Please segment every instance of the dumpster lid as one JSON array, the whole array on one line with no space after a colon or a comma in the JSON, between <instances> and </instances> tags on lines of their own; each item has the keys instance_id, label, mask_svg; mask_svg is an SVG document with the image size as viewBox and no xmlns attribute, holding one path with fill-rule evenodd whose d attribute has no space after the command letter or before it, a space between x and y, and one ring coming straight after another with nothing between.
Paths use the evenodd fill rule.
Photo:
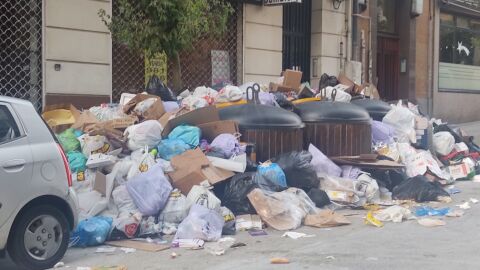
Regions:
<instances>
[{"instance_id":1,"label":"dumpster lid","mask_svg":"<svg viewBox=\"0 0 480 270\"><path fill-rule=\"evenodd\" d=\"M296 111L304 122L336 122L340 123L365 122L370 122L370 116L366 110L358 106L349 103L339 102L332 102L324 101L322 102L312 102L300 104L296 106Z\"/></svg>"},{"instance_id":2,"label":"dumpster lid","mask_svg":"<svg viewBox=\"0 0 480 270\"><path fill-rule=\"evenodd\" d=\"M370 112L377 112L386 113L391 110L391 106L387 103L383 101L379 100L369 99L359 99L355 100L352 100L351 103L361 107L365 109Z\"/></svg>"},{"instance_id":3,"label":"dumpster lid","mask_svg":"<svg viewBox=\"0 0 480 270\"><path fill-rule=\"evenodd\" d=\"M301 120L296 114L277 107L257 104L245 104L243 105L232 106L221 109L219 112L221 120L232 120L237 121L241 129L242 128L275 129L276 128L288 129L303 128L304 125Z\"/></svg>"}]
</instances>

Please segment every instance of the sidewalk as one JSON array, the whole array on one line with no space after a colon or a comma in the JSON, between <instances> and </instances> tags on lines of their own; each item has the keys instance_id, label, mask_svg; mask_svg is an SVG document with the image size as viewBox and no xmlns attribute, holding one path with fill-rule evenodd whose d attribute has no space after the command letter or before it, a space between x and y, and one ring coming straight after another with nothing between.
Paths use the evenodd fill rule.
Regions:
<instances>
[{"instance_id":1,"label":"sidewalk","mask_svg":"<svg viewBox=\"0 0 480 270\"><path fill-rule=\"evenodd\" d=\"M478 122L471 122L467 123L457 124L451 125L456 128L459 127L465 131L468 135L473 136L476 138L474 140L476 144L479 144L480 142L480 121L476 121Z\"/></svg>"}]
</instances>

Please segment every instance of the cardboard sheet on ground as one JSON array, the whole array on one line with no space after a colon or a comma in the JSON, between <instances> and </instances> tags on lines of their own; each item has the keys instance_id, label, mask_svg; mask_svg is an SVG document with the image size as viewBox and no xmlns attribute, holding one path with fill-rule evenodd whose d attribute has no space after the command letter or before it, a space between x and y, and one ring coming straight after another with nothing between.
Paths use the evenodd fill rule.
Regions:
<instances>
[{"instance_id":1,"label":"cardboard sheet on ground","mask_svg":"<svg viewBox=\"0 0 480 270\"><path fill-rule=\"evenodd\" d=\"M233 172L214 167L200 149L196 149L187 151L180 155L173 157L171 161L171 164L175 171L168 174L172 181L173 186L177 188L185 195L187 195L193 186L201 183L206 180L212 185L216 184L234 176Z\"/></svg>"},{"instance_id":2,"label":"cardboard sheet on ground","mask_svg":"<svg viewBox=\"0 0 480 270\"><path fill-rule=\"evenodd\" d=\"M340 156L338 157L332 157L331 160L338 165L350 165L355 166L361 168L386 169L404 168L405 166L402 164L393 161L385 160L379 160L365 159L360 156Z\"/></svg>"},{"instance_id":3,"label":"cardboard sheet on ground","mask_svg":"<svg viewBox=\"0 0 480 270\"><path fill-rule=\"evenodd\" d=\"M322 228L339 226L352 224L351 223L345 216L330 210L325 210L323 211L322 211L317 214L311 215L307 215L304 222L305 225L315 227Z\"/></svg>"},{"instance_id":4,"label":"cardboard sheet on ground","mask_svg":"<svg viewBox=\"0 0 480 270\"><path fill-rule=\"evenodd\" d=\"M152 252L156 252L166 250L170 248L170 247L171 246L158 244L139 241L133 240L123 240L119 241L108 241L104 244L116 247L120 247L133 248L139 250Z\"/></svg>"}]
</instances>

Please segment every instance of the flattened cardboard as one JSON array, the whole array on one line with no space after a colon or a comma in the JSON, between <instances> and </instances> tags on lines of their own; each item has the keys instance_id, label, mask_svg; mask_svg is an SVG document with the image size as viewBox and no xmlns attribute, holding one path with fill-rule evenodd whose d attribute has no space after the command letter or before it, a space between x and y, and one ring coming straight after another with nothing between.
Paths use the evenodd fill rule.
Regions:
<instances>
[{"instance_id":1,"label":"flattened cardboard","mask_svg":"<svg viewBox=\"0 0 480 270\"><path fill-rule=\"evenodd\" d=\"M130 126L136 124L134 123L138 122L138 117L134 116L130 116L128 117L121 118L119 119L115 119L103 122L102 124L110 128L117 129L125 129Z\"/></svg>"},{"instance_id":2,"label":"flattened cardboard","mask_svg":"<svg viewBox=\"0 0 480 270\"><path fill-rule=\"evenodd\" d=\"M174 186L180 190L183 194L187 195L192 187L206 180L212 185L225 180L233 176L233 172L228 171L217 168L211 165L208 159L199 148L187 151L180 155L173 157L171 161L171 164L175 171L168 174Z\"/></svg>"},{"instance_id":3,"label":"flattened cardboard","mask_svg":"<svg viewBox=\"0 0 480 270\"><path fill-rule=\"evenodd\" d=\"M84 131L90 127L95 125L99 123L98 119L89 111L84 111L76 118L76 122L72 125L72 128L78 129Z\"/></svg>"},{"instance_id":4,"label":"flattened cardboard","mask_svg":"<svg viewBox=\"0 0 480 270\"><path fill-rule=\"evenodd\" d=\"M232 134L239 133L239 129L238 124L236 121L230 120L226 120L224 121L216 121L208 123L198 125L198 126L201 130L202 138L208 140L206 141L212 142L217 136L221 134L226 133Z\"/></svg>"},{"instance_id":5,"label":"flattened cardboard","mask_svg":"<svg viewBox=\"0 0 480 270\"><path fill-rule=\"evenodd\" d=\"M139 250L151 252L156 252L165 250L170 249L170 246L166 245L162 245L158 244L132 240L122 240L118 241L108 241L104 243L109 246L120 247L133 248Z\"/></svg>"},{"instance_id":6,"label":"flattened cardboard","mask_svg":"<svg viewBox=\"0 0 480 270\"><path fill-rule=\"evenodd\" d=\"M305 226L309 226L321 228L332 227L351 224L351 223L346 217L331 210L324 210L320 212L320 213L312 215L307 215L304 221Z\"/></svg>"},{"instance_id":7,"label":"flattened cardboard","mask_svg":"<svg viewBox=\"0 0 480 270\"><path fill-rule=\"evenodd\" d=\"M220 121L218 110L215 106L209 106L207 107L201 108L181 115L169 120L164 127L162 134L163 137L167 137L170 132L176 127L183 124L196 126L207 123L211 122ZM162 119L163 122L166 119Z\"/></svg>"},{"instance_id":8,"label":"flattened cardboard","mask_svg":"<svg viewBox=\"0 0 480 270\"><path fill-rule=\"evenodd\" d=\"M124 105L123 109L124 113L129 114L131 114L136 105L141 102L145 100L150 98L154 98L158 100L152 104L150 108L141 115L142 118L146 120L157 120L161 118L165 112L165 110L162 102L160 97L152 95L140 94L138 94L125 105Z\"/></svg>"},{"instance_id":9,"label":"flattened cardboard","mask_svg":"<svg viewBox=\"0 0 480 270\"><path fill-rule=\"evenodd\" d=\"M404 165L393 161L385 160L369 160L363 159L359 156L342 156L340 157L332 157L331 160L338 165L349 165L356 166L360 168L366 168L389 169L402 168L406 167Z\"/></svg>"}]
</instances>

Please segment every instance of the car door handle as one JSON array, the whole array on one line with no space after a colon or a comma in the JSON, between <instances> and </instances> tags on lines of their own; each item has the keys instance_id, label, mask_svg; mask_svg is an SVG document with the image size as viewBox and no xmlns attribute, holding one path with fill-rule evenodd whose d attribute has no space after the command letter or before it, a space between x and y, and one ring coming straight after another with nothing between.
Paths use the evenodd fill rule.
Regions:
<instances>
[{"instance_id":1,"label":"car door handle","mask_svg":"<svg viewBox=\"0 0 480 270\"><path fill-rule=\"evenodd\" d=\"M6 171L19 171L25 166L26 162L25 160L21 159L13 159L15 160L10 160L3 163L2 166Z\"/></svg>"}]
</instances>

